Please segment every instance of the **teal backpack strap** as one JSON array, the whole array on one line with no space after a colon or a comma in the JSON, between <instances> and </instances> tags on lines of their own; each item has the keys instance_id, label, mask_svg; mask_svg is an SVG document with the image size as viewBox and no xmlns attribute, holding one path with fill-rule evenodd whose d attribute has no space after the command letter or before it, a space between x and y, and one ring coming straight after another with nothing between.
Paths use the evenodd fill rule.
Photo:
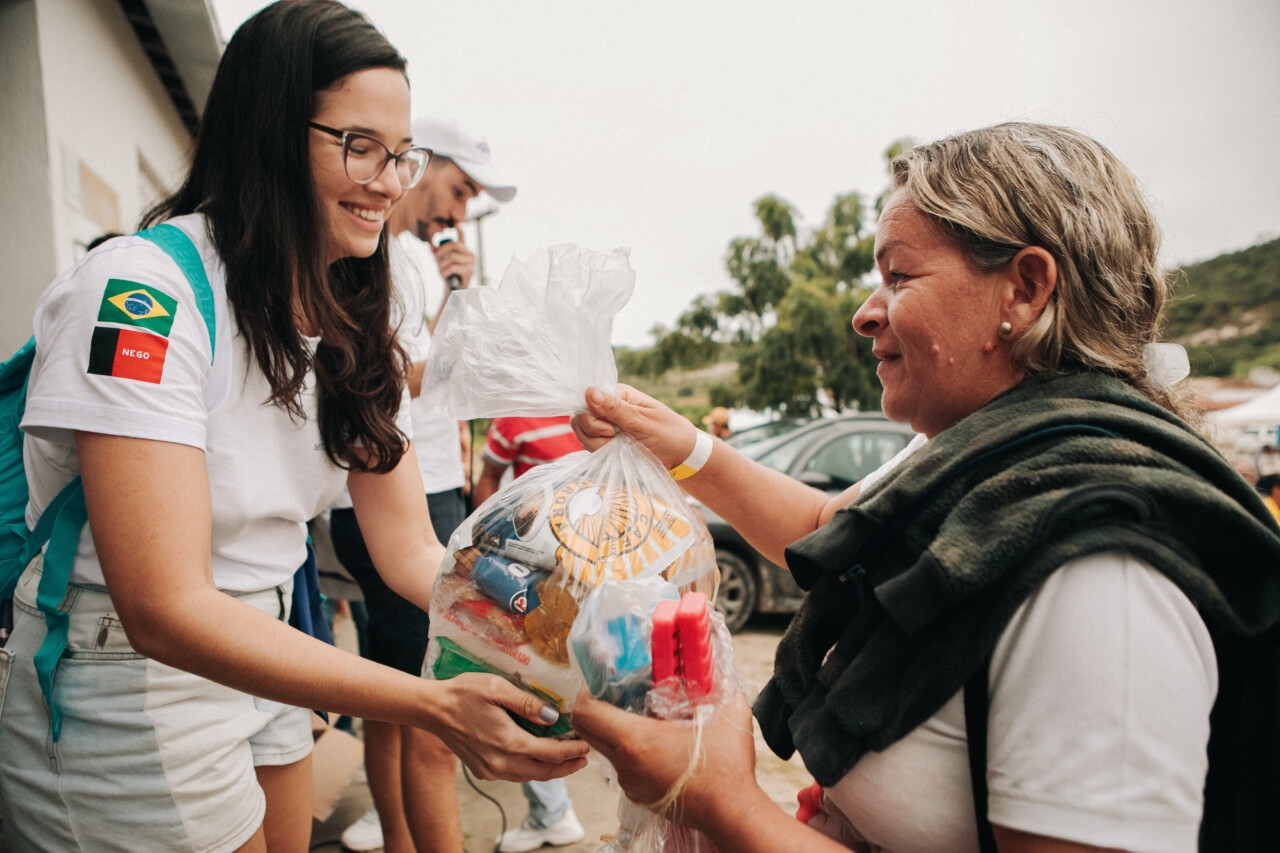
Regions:
<instances>
[{"instance_id":1,"label":"teal backpack strap","mask_svg":"<svg viewBox=\"0 0 1280 853\"><path fill-rule=\"evenodd\" d=\"M30 534L25 517L28 495L26 475L22 462L24 436L19 427L24 410L28 379L35 352L35 342L33 337L0 366L0 459L5 460L0 466L0 600L11 599L16 582L27 564L22 559L23 551Z\"/></svg>"},{"instance_id":2,"label":"teal backpack strap","mask_svg":"<svg viewBox=\"0 0 1280 853\"><path fill-rule=\"evenodd\" d=\"M69 623L68 615L59 608L66 596L82 529L88 520L81 479L77 477L60 492L42 514L27 542L24 565L30 562L47 541L41 580L37 592L37 604L46 621L46 636L34 659L39 684L50 709L53 742L59 741L62 718L60 707L53 697L55 669L67 647ZM190 284L208 332L212 357L216 347L216 319L212 289L198 250L187 234L176 226L164 223L142 231L136 235L155 243L173 259Z\"/></svg>"},{"instance_id":3,"label":"teal backpack strap","mask_svg":"<svg viewBox=\"0 0 1280 853\"><path fill-rule=\"evenodd\" d=\"M7 512L11 509L15 515L5 521L3 562L5 579L0 588L0 598L11 598L18 577L46 543L50 542L36 602L45 615L46 637L35 657L38 674L46 700L52 695L52 674L67 642L68 617L57 609L67 590L80 532L87 520L80 478L76 478L59 492L42 514L33 531L28 531L25 520L25 510L28 500L25 471L21 465L22 435L19 425L25 406L27 383L35 351L34 337L5 366L3 391L7 394L3 428L6 459L13 458L18 462L3 471L4 504ZM60 730L61 716L57 705L49 701L55 740Z\"/></svg>"},{"instance_id":4,"label":"teal backpack strap","mask_svg":"<svg viewBox=\"0 0 1280 853\"><path fill-rule=\"evenodd\" d=\"M192 287L198 308L206 324L211 346L211 357L216 345L216 324L213 294L200 254L188 235L178 227L166 222L139 232L135 235L155 243L172 258L186 277Z\"/></svg>"},{"instance_id":5,"label":"teal backpack strap","mask_svg":"<svg viewBox=\"0 0 1280 853\"><path fill-rule=\"evenodd\" d=\"M42 515L30 543L46 537L49 541L37 594L37 606L45 616L46 636L34 659L38 680L51 712L52 737L56 743L60 737L61 711L59 706L53 699L53 674L68 642L69 617L60 607L68 589L81 531L88 520L81 479L77 477L62 490ZM54 520L41 531L45 519L50 517Z\"/></svg>"}]
</instances>

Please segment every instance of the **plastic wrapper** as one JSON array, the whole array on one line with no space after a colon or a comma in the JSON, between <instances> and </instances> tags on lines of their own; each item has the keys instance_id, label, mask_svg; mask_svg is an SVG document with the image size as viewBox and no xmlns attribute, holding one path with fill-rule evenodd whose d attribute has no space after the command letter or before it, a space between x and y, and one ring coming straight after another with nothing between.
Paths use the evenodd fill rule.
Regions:
<instances>
[{"instance_id":1,"label":"plastic wrapper","mask_svg":"<svg viewBox=\"0 0 1280 853\"><path fill-rule=\"evenodd\" d=\"M653 611L661 601L678 601L679 593L673 585L659 578L643 578L630 583L613 583L600 586L588 596L570 632L571 665L594 697L636 713L645 712L646 697L653 685L651 640Z\"/></svg>"},{"instance_id":2,"label":"plastic wrapper","mask_svg":"<svg viewBox=\"0 0 1280 853\"><path fill-rule=\"evenodd\" d=\"M643 696L643 713L668 720L685 720L689 725L702 726L714 710L732 699L741 687L733 662L732 640L721 615L711 609L705 621L706 645L702 650L712 667L706 690L679 673L656 681L649 681ZM709 839L667 817L668 809L659 809L657 813L624 797L619 798L618 811L619 826L597 853L714 853L718 849ZM660 592L659 604L671 601L671 596L660 590L648 591L633 589L638 585L619 585L589 599L580 620L581 637L599 637L600 632L592 627L593 621L614 622L620 609L633 619L644 622L640 630L656 637L654 626L655 608L649 606L654 592ZM603 693L587 678L594 696L612 701L633 711L634 694L624 690L619 703L608 691L614 684L609 678L602 681ZM581 643L576 625L570 641L577 647ZM655 640L650 646L651 654L657 655ZM687 603L690 596L685 596L681 603ZM673 799L678 790L668 793Z\"/></svg>"},{"instance_id":3,"label":"plastic wrapper","mask_svg":"<svg viewBox=\"0 0 1280 853\"><path fill-rule=\"evenodd\" d=\"M449 297L433 335L422 393L425 404L464 420L508 416L542 417L570 414L582 408L584 392L590 385L611 390L618 381L611 346L612 320L634 291L635 277L625 249L602 254L568 244L537 250L526 262L513 259L497 286L468 288Z\"/></svg>"},{"instance_id":4,"label":"plastic wrapper","mask_svg":"<svg viewBox=\"0 0 1280 853\"><path fill-rule=\"evenodd\" d=\"M569 735L573 700L584 684L596 696L633 712L685 719L699 707L713 706L736 689L727 630L712 609L718 580L713 543L700 514L691 507L665 468L646 450L624 435L594 453L579 452L529 470L478 507L451 536L431 604L431 635L423 676L441 679L472 671L498 673L562 711L561 720L549 727L516 720L537 735ZM588 386L614 390L617 377L609 338L613 317L631 295L635 280L624 250L606 254L558 245L511 264L498 286L457 291L450 297L433 336L422 393L427 403L453 418L569 415L581 410ZM691 835L647 812L627 811L610 849L627 851L708 850L680 845ZM679 652L688 651L695 688L687 686L680 671L655 686L654 635L663 626L658 669L669 673L680 668ZM685 635L675 633L675 611L683 613Z\"/></svg>"}]
</instances>

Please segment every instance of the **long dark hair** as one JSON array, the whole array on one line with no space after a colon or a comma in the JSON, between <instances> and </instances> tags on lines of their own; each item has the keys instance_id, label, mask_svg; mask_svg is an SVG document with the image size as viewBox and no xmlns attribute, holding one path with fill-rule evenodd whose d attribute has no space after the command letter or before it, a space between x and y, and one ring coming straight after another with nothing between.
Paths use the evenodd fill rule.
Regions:
<instances>
[{"instance_id":1,"label":"long dark hair","mask_svg":"<svg viewBox=\"0 0 1280 853\"><path fill-rule=\"evenodd\" d=\"M404 388L407 360L391 326L391 280L386 234L374 255L326 264L326 232L313 183L308 135L316 97L348 74L370 68L406 69L406 61L365 16L333 0L281 0L246 20L227 45L210 91L188 178L177 192L144 215L143 226L196 211L206 215L214 243L226 267L228 298L249 350L271 386L270 403L284 408L295 420L304 416L301 398L306 372L315 364L320 431L326 454L339 466L380 473L393 469L407 448L407 438L394 423ZM314 354L295 324L298 309L320 341Z\"/></svg>"}]
</instances>

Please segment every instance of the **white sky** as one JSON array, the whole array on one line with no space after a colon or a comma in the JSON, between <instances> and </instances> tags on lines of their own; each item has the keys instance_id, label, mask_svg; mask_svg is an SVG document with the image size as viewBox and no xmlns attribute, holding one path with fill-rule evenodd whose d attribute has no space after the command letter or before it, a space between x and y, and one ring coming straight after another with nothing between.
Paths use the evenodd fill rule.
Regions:
<instances>
[{"instance_id":1,"label":"white sky","mask_svg":"<svg viewBox=\"0 0 1280 853\"><path fill-rule=\"evenodd\" d=\"M729 288L723 261L731 238L756 235L753 201L772 192L793 204L804 226L819 227L835 195L855 190L872 199L887 183L881 152L899 136L925 141L1009 119L1071 125L1107 145L1138 174L1165 232L1166 265L1202 260L1280 235L1280 1L1260 0L899 0L895 2L714 0L611 2L600 0L354 0L409 59L415 114L454 116L470 133L487 138L519 194L483 224L485 273L496 282L510 259L559 242L603 250L628 245L637 275L637 293L615 321L614 343L647 347L654 324L671 325L696 294ZM264 1L210 0L226 37Z\"/></svg>"}]
</instances>

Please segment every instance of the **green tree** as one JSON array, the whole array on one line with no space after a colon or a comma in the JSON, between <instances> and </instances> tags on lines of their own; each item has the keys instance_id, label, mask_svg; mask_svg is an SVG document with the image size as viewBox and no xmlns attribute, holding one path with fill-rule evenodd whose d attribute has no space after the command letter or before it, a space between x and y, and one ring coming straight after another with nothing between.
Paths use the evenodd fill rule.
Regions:
<instances>
[{"instance_id":1,"label":"green tree","mask_svg":"<svg viewBox=\"0 0 1280 853\"><path fill-rule=\"evenodd\" d=\"M866 294L860 280L873 266L874 237L865 231L865 207L858 193L837 196L822 226L804 239L799 236L791 207L775 197L767 196L755 204L761 236L733 239L725 265L738 288L720 297L721 316L735 329L739 351L738 402L754 408L772 408L792 413L813 413L826 398L836 409L877 406L879 386L869 365L870 354L852 330L850 319Z\"/></svg>"},{"instance_id":2,"label":"green tree","mask_svg":"<svg viewBox=\"0 0 1280 853\"><path fill-rule=\"evenodd\" d=\"M1190 356L1194 375L1204 375L1245 377L1256 367L1280 368L1280 239L1273 239L1245 249L1186 266L1170 276L1170 291L1162 337L1185 344Z\"/></svg>"},{"instance_id":3,"label":"green tree","mask_svg":"<svg viewBox=\"0 0 1280 853\"><path fill-rule=\"evenodd\" d=\"M726 267L736 286L736 290L720 294L718 312L736 332L736 340L743 342L756 341L768 325L769 316L786 293L791 283L788 269L795 254L796 231L792 206L775 196L766 196L756 202L755 215L761 226L761 236L735 238L730 244Z\"/></svg>"},{"instance_id":4,"label":"green tree","mask_svg":"<svg viewBox=\"0 0 1280 853\"><path fill-rule=\"evenodd\" d=\"M656 342L648 361L651 376L672 368L693 369L714 363L720 356L722 347L718 340L720 325L716 299L704 295L696 298L690 307L678 318L674 329L668 330L662 326L658 326L652 331Z\"/></svg>"},{"instance_id":5,"label":"green tree","mask_svg":"<svg viewBox=\"0 0 1280 853\"><path fill-rule=\"evenodd\" d=\"M836 196L820 228L806 233L797 227L793 206L775 195L766 195L754 203L759 234L732 239L724 262L734 287L711 297L699 297L671 328L655 327L653 348L626 357L627 373L657 377L670 368L692 369L735 355L739 366L734 383L713 385L709 390L710 405L770 408L794 414L812 413L825 403L838 408L877 409L881 392L869 343L852 331L851 318L870 291L862 279L874 268L874 236L869 229L870 216L879 214L890 191L878 195L870 211L862 195L855 192ZM886 164L913 144L902 138L885 149Z\"/></svg>"}]
</instances>

